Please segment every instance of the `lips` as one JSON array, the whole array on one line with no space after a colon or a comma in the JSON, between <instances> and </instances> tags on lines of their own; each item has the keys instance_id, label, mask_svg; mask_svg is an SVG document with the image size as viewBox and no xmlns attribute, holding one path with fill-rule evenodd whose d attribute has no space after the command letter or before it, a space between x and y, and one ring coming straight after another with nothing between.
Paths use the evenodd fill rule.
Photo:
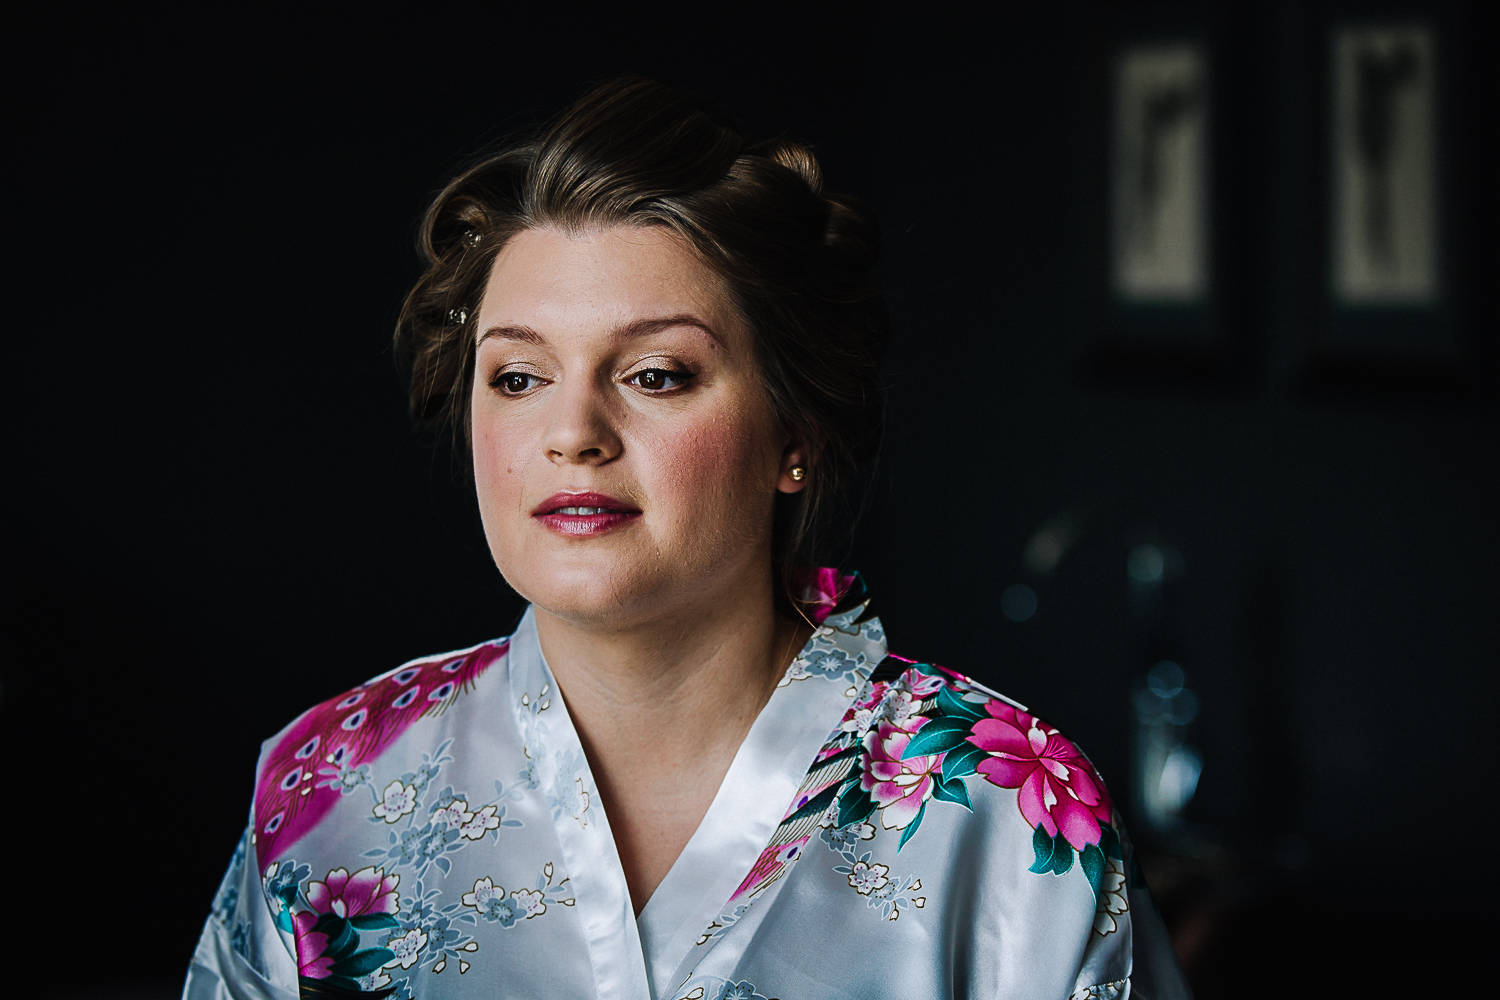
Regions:
<instances>
[{"instance_id":1,"label":"lips","mask_svg":"<svg viewBox=\"0 0 1500 1000\"><path fill-rule=\"evenodd\" d=\"M591 492L555 494L533 508L532 516L544 526L560 534L575 537L587 537L601 534L632 522L641 516L641 511L633 505L607 495Z\"/></svg>"}]
</instances>

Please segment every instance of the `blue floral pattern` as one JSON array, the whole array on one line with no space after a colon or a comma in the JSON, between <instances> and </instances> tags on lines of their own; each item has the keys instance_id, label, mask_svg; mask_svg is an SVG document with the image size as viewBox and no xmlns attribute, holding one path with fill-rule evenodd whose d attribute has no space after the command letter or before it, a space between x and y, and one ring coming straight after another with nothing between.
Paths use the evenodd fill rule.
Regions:
<instances>
[{"instance_id":1,"label":"blue floral pattern","mask_svg":"<svg viewBox=\"0 0 1500 1000\"><path fill-rule=\"evenodd\" d=\"M807 644L788 668L778 686L784 686L794 681L819 678L845 682L856 687L863 682L873 665L863 651L857 650L852 653L836 640L840 634L857 636L866 641L879 642L884 635L877 622L868 622L855 625L854 620L864 608L860 607L851 612L831 616L819 626Z\"/></svg>"},{"instance_id":2,"label":"blue floral pattern","mask_svg":"<svg viewBox=\"0 0 1500 1000\"><path fill-rule=\"evenodd\" d=\"M447 784L428 801L427 796L444 765L454 760L448 752L451 740L425 755L419 767L391 781L378 797L370 784L374 804L368 821L388 825L387 844L364 852L363 857L382 861L391 869L410 867L419 879L425 876L430 865L445 875L451 870L451 854L487 837L497 843L501 828L521 827L522 821L507 817L507 804L522 797L522 788L507 788L498 779L494 781L495 797L483 803L471 805L471 797Z\"/></svg>"},{"instance_id":3,"label":"blue floral pattern","mask_svg":"<svg viewBox=\"0 0 1500 1000\"><path fill-rule=\"evenodd\" d=\"M674 996L675 1000L774 1000L763 995L752 982L745 980L738 981L709 976L693 977L680 988Z\"/></svg>"}]
</instances>

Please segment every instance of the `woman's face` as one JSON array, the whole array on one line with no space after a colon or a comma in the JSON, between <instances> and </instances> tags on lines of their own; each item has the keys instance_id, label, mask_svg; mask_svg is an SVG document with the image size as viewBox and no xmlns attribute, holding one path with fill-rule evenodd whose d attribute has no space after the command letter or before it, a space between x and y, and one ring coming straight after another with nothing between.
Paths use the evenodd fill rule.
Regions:
<instances>
[{"instance_id":1,"label":"woman's face","mask_svg":"<svg viewBox=\"0 0 1500 1000\"><path fill-rule=\"evenodd\" d=\"M492 555L509 584L540 608L578 624L625 626L667 614L684 614L769 576L773 500L776 492L801 489L786 472L805 457L779 429L761 383L752 334L719 280L681 239L664 227L614 227L571 233L548 227L520 233L497 256L481 304L471 413L478 500Z\"/></svg>"}]
</instances>

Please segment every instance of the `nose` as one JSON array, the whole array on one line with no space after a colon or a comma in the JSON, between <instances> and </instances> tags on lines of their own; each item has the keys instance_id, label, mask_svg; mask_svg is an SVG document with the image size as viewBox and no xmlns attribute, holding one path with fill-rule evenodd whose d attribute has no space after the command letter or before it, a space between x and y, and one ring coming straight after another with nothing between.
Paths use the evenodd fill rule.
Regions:
<instances>
[{"instance_id":1,"label":"nose","mask_svg":"<svg viewBox=\"0 0 1500 1000\"><path fill-rule=\"evenodd\" d=\"M546 435L544 446L548 459L555 464L597 466L611 461L621 453L622 444L609 413L605 394L587 379L564 380L553 397L555 407Z\"/></svg>"}]
</instances>

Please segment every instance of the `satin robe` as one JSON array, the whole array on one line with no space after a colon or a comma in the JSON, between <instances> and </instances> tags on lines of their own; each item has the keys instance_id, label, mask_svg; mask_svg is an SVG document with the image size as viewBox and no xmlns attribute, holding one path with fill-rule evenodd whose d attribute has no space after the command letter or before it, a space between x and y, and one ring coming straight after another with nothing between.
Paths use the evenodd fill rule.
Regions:
<instances>
[{"instance_id":1,"label":"satin robe","mask_svg":"<svg viewBox=\"0 0 1500 1000\"><path fill-rule=\"evenodd\" d=\"M186 999L364 995L427 999L503 996L611 1000L762 1000L802 998L1169 998L1189 995L1106 789L1077 747L1023 707L952 671L888 655L881 623L856 602L825 617L758 716L696 832L638 917L585 755L539 644L531 610L509 638L404 665L308 711L263 746L250 822L207 919L184 989Z\"/></svg>"}]
</instances>

